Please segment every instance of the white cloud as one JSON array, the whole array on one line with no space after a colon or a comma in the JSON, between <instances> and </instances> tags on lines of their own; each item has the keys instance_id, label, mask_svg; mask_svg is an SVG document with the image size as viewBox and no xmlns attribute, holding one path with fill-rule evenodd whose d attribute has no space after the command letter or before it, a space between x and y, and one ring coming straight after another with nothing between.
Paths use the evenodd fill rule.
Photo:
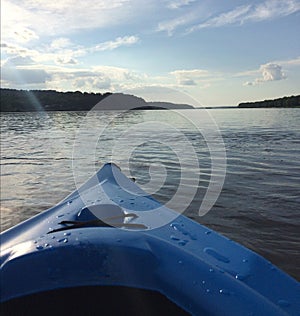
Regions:
<instances>
[{"instance_id":1,"label":"white cloud","mask_svg":"<svg viewBox=\"0 0 300 316\"><path fill-rule=\"evenodd\" d=\"M300 2L297 0L269 0L255 6L249 15L245 17L245 20L255 21L266 20L275 18L289 15L294 13L300 10Z\"/></svg>"},{"instance_id":2,"label":"white cloud","mask_svg":"<svg viewBox=\"0 0 300 316\"><path fill-rule=\"evenodd\" d=\"M161 32L167 32L168 36L172 36L175 30L181 27L184 30L183 33L186 33L186 27L193 24L200 19L203 19L210 15L211 10L210 5L205 2L193 3L197 1L177 1L170 1L169 7L176 10L170 11L171 13L163 15L170 18L163 19L159 22L156 31ZM182 9L178 11L177 9Z\"/></svg>"},{"instance_id":3,"label":"white cloud","mask_svg":"<svg viewBox=\"0 0 300 316\"><path fill-rule=\"evenodd\" d=\"M167 32L168 35L171 36L175 30L175 29L179 27L187 24L196 18L195 17L193 14L186 14L186 15L179 17L174 18L176 19L167 20L169 21L164 21L159 23L157 29L158 32Z\"/></svg>"},{"instance_id":4,"label":"white cloud","mask_svg":"<svg viewBox=\"0 0 300 316\"><path fill-rule=\"evenodd\" d=\"M175 0L177 1L172 0L171 1L167 1L167 7L171 9L176 9L180 8L184 6L187 6L196 1L197 0Z\"/></svg>"},{"instance_id":5,"label":"white cloud","mask_svg":"<svg viewBox=\"0 0 300 316\"><path fill-rule=\"evenodd\" d=\"M15 67L29 65L34 65L34 61L28 56L25 57L21 56L17 56L10 58L5 61L4 62L3 67L9 67L13 66Z\"/></svg>"},{"instance_id":6,"label":"white cloud","mask_svg":"<svg viewBox=\"0 0 300 316\"><path fill-rule=\"evenodd\" d=\"M84 79L83 78L79 78L75 79L73 85L75 89L80 89L84 91L92 91L107 90L111 90L112 86L111 79L106 76L104 76L93 74L95 75Z\"/></svg>"},{"instance_id":7,"label":"white cloud","mask_svg":"<svg viewBox=\"0 0 300 316\"><path fill-rule=\"evenodd\" d=\"M53 40L50 45L51 49L55 50L64 48L68 47L73 46L73 45L70 39L69 38L61 37Z\"/></svg>"},{"instance_id":8,"label":"white cloud","mask_svg":"<svg viewBox=\"0 0 300 316\"><path fill-rule=\"evenodd\" d=\"M35 55L37 52L34 50L29 49L24 46L12 44L10 43L2 43L1 46L1 53L4 53L11 56L23 56L21 57L29 56L31 57Z\"/></svg>"},{"instance_id":9,"label":"white cloud","mask_svg":"<svg viewBox=\"0 0 300 316\"><path fill-rule=\"evenodd\" d=\"M243 5L245 6L240 6L230 11L219 15L210 19L205 22L192 27L189 31L194 31L198 29L212 27L219 27L230 24L241 22L246 14L248 13L251 7L250 5Z\"/></svg>"},{"instance_id":10,"label":"white cloud","mask_svg":"<svg viewBox=\"0 0 300 316\"><path fill-rule=\"evenodd\" d=\"M52 11L65 12L68 10L80 10L87 7L93 8L97 8L99 10L105 10L120 7L129 2L128 0L113 0L109 1L103 0L98 0L96 4L94 0L87 0L82 3L75 0L65 0L55 1L33 0L25 0L23 2L26 7L36 11L37 8L41 8L44 10Z\"/></svg>"},{"instance_id":11,"label":"white cloud","mask_svg":"<svg viewBox=\"0 0 300 316\"><path fill-rule=\"evenodd\" d=\"M65 49L61 49L50 45L49 47L45 46L40 47L36 47L36 49L29 49L23 46L3 43L1 46L2 51L8 56L13 56L10 58L22 57L26 57L30 58L33 62L38 63L52 63L54 62L58 64L69 64L73 65L78 63L75 57L79 56L78 49L71 50L71 48Z\"/></svg>"},{"instance_id":12,"label":"white cloud","mask_svg":"<svg viewBox=\"0 0 300 316\"><path fill-rule=\"evenodd\" d=\"M91 29L112 27L141 19L142 12L146 13L150 6L146 0L109 0L111 1L101 0L97 1L91 0L80 1L74 0L47 1L43 0L26 0L22 1L12 0L1 0L1 19L3 40L13 39L17 42L23 41L21 37L52 36L63 36L79 30L81 31ZM21 34L17 37L15 33L16 29Z\"/></svg>"},{"instance_id":13,"label":"white cloud","mask_svg":"<svg viewBox=\"0 0 300 316\"><path fill-rule=\"evenodd\" d=\"M288 67L295 67L300 66L300 55L299 57L292 59L287 60L283 60L275 62L276 63L280 64L281 66Z\"/></svg>"},{"instance_id":14,"label":"white cloud","mask_svg":"<svg viewBox=\"0 0 300 316\"><path fill-rule=\"evenodd\" d=\"M64 56L60 57L57 57L55 60L56 63L59 64L65 64L74 65L78 64L78 61L77 60L70 57Z\"/></svg>"},{"instance_id":15,"label":"white cloud","mask_svg":"<svg viewBox=\"0 0 300 316\"><path fill-rule=\"evenodd\" d=\"M36 20L31 20L28 18L29 12L20 5L13 3L12 1L2 0L1 3L1 36L4 41L8 40L12 40L16 42L24 43L34 39L38 39L38 36L34 29L29 26Z\"/></svg>"},{"instance_id":16,"label":"white cloud","mask_svg":"<svg viewBox=\"0 0 300 316\"><path fill-rule=\"evenodd\" d=\"M9 59L2 63L1 68L1 84L4 86L17 86L15 85L25 86L45 84L47 81L51 79L51 75L41 67L35 65L34 61L29 57L24 57L19 56Z\"/></svg>"},{"instance_id":17,"label":"white cloud","mask_svg":"<svg viewBox=\"0 0 300 316\"><path fill-rule=\"evenodd\" d=\"M49 47L46 47L45 53L41 48L38 54L35 54L35 60L39 62L53 61L57 64L71 65L75 65L79 63L77 59L91 53L99 52L109 50L113 50L118 48L122 46L129 46L134 44L138 42L139 38L136 36L125 36L123 37L119 37L114 40L104 42L96 45L92 47L86 48L73 44L69 39L65 38L59 38L53 41Z\"/></svg>"},{"instance_id":18,"label":"white cloud","mask_svg":"<svg viewBox=\"0 0 300 316\"><path fill-rule=\"evenodd\" d=\"M84 91L95 91L104 90L117 91L133 85L140 84L145 80L145 75L136 72L125 68L102 66L84 68L80 68L80 64L85 60L78 61L78 58L83 58L92 54L104 51L117 49L123 46L128 46L133 45L139 41L139 37L132 35L122 36L109 41L103 42L90 47L84 47L74 43L69 38L63 37L59 37L53 40L47 45L43 44L35 45L35 49L26 48L24 44L12 44L8 42L1 43L1 50L7 59L1 61L2 73L1 83L5 86L15 86L22 85L30 88L30 85L35 83L37 88L47 88L60 90L81 89Z\"/></svg>"},{"instance_id":19,"label":"white cloud","mask_svg":"<svg viewBox=\"0 0 300 316\"><path fill-rule=\"evenodd\" d=\"M253 82L249 81L248 81L244 83L243 82L243 86L253 86Z\"/></svg>"},{"instance_id":20,"label":"white cloud","mask_svg":"<svg viewBox=\"0 0 300 316\"><path fill-rule=\"evenodd\" d=\"M300 10L300 2L297 0L267 0L261 3L254 5L245 5L237 7L232 10L222 13L196 25L190 28L189 32L204 28L217 27L228 25L238 25L242 24L246 22L254 22L273 19L286 16L294 13Z\"/></svg>"},{"instance_id":21,"label":"white cloud","mask_svg":"<svg viewBox=\"0 0 300 316\"><path fill-rule=\"evenodd\" d=\"M21 42L25 43L30 41L39 39L39 36L32 30L28 28L20 26L18 26L14 28L13 36L17 42Z\"/></svg>"},{"instance_id":22,"label":"white cloud","mask_svg":"<svg viewBox=\"0 0 300 316\"><path fill-rule=\"evenodd\" d=\"M281 80L286 78L285 74L283 73L282 68L280 65L272 63L267 63L269 64L261 65L260 70L262 74L263 79L261 79L262 82L269 81ZM258 80L260 80L259 78Z\"/></svg>"},{"instance_id":23,"label":"white cloud","mask_svg":"<svg viewBox=\"0 0 300 316\"><path fill-rule=\"evenodd\" d=\"M140 39L136 36L126 36L122 37L119 37L112 41L109 41L101 43L97 45L90 49L90 51L99 51L112 50L117 48L121 46L127 46L132 45L138 42L139 40Z\"/></svg>"},{"instance_id":24,"label":"white cloud","mask_svg":"<svg viewBox=\"0 0 300 316\"><path fill-rule=\"evenodd\" d=\"M47 89L65 90L69 90L71 89L76 90L80 89L81 91L96 92L100 90L105 91L112 91L113 92L125 90L138 84L144 84L146 77L145 75L126 68L105 66L98 66L85 69L75 68L67 68L64 66L46 67L47 72L51 75L52 80L47 82Z\"/></svg>"},{"instance_id":25,"label":"white cloud","mask_svg":"<svg viewBox=\"0 0 300 316\"><path fill-rule=\"evenodd\" d=\"M186 86L197 85L197 81L202 80L205 78L207 78L209 74L206 70L197 69L194 69L190 70L176 70L170 73L171 75L175 76L178 85L182 85Z\"/></svg>"},{"instance_id":26,"label":"white cloud","mask_svg":"<svg viewBox=\"0 0 300 316\"><path fill-rule=\"evenodd\" d=\"M45 84L47 80L51 79L51 77L44 70L40 69L19 69L16 71L12 71L12 69L4 68L2 68L1 75L1 85L4 87L12 87L19 86L22 88L32 85L34 89L35 88L39 85L44 85Z\"/></svg>"},{"instance_id":27,"label":"white cloud","mask_svg":"<svg viewBox=\"0 0 300 316\"><path fill-rule=\"evenodd\" d=\"M168 89L172 88L181 89L185 87L196 85L206 89L215 78L210 77L207 71L198 69L188 70L176 70L173 72L165 74L159 77L149 76L146 74L125 68L106 66L98 66L85 69L71 68L67 68L63 66L57 67L52 66L46 69L51 76L51 81L47 81L47 89L66 90L71 90L69 89L93 92L107 92L105 91L117 92L131 90L139 90L146 86L149 87L158 85L163 88Z\"/></svg>"},{"instance_id":28,"label":"white cloud","mask_svg":"<svg viewBox=\"0 0 300 316\"><path fill-rule=\"evenodd\" d=\"M104 42L88 48L72 43L70 39L63 37L54 39L49 45L42 45L40 46L36 45L34 49L29 49L24 46L17 44L13 44L1 43L1 50L9 56L14 56L29 57L37 63L47 63L53 64L53 62L59 65L70 65L70 66L79 64L78 58L83 57L89 54L109 50L113 50L121 47L122 46L129 46L134 44L138 42L139 38L137 36L129 35L128 36L118 37L113 40Z\"/></svg>"},{"instance_id":29,"label":"white cloud","mask_svg":"<svg viewBox=\"0 0 300 316\"><path fill-rule=\"evenodd\" d=\"M288 78L286 73L291 73L296 71L296 68L300 66L300 57L290 59L273 61L262 65L257 69L240 72L232 76L235 77L246 77L248 80L242 84L245 86L252 86L272 81L278 81L283 80Z\"/></svg>"},{"instance_id":30,"label":"white cloud","mask_svg":"<svg viewBox=\"0 0 300 316\"><path fill-rule=\"evenodd\" d=\"M287 78L286 74L283 71L282 66L276 63L268 63L260 66L259 70L245 72L243 73L237 74L237 76L251 76L260 74L260 77L256 77L254 80L245 82L243 85L246 86L251 86L261 84L266 82L283 80Z\"/></svg>"}]
</instances>

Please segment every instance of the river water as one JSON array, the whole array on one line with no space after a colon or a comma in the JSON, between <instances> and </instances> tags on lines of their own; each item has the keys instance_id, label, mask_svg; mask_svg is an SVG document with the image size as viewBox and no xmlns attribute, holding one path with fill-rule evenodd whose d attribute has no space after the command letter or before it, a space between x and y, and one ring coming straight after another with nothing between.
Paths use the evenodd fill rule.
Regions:
<instances>
[{"instance_id":1,"label":"river water","mask_svg":"<svg viewBox=\"0 0 300 316\"><path fill-rule=\"evenodd\" d=\"M113 161L121 166L124 173L135 178L137 183L165 204L174 198L173 206L183 210L186 215L257 252L294 277L300 280L300 124L300 109L202 109L198 110L107 112L92 112L1 113L1 231L6 229L56 204L85 180L105 162ZM204 199L211 205L218 198L210 210L198 211ZM206 196L210 183L215 184Z\"/></svg>"}]
</instances>

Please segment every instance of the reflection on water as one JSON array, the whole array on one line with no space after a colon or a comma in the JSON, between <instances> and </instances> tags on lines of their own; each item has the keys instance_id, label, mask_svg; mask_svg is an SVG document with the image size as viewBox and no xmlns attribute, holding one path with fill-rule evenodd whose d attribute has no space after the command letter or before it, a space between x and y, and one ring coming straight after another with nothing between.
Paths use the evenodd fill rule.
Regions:
<instances>
[{"instance_id":1,"label":"reflection on water","mask_svg":"<svg viewBox=\"0 0 300 316\"><path fill-rule=\"evenodd\" d=\"M205 140L196 128L176 113L169 111L134 111L122 113L116 117L111 112L93 113L93 125L103 131L100 137L89 135L89 127L85 128L84 142L81 147L83 156L78 152L75 158L79 160L83 178L87 178L92 169L85 164L84 155L92 140L97 139L91 158L93 169L112 159L121 165L128 161L128 168L123 171L135 178L140 185L145 185L151 180L153 165L159 173L163 165L166 177L163 187L156 191L155 197L165 203L175 195L183 174L181 168L186 168L190 173L200 174L196 196L185 212L189 216L258 252L295 277L300 279L300 245L299 238L300 214L299 209L300 189L300 131L299 127L300 111L296 109L220 109L210 111L221 131L226 148L227 162L227 172L224 187L217 202L209 213L202 217L198 217L198 210L211 178L211 160ZM82 112L52 112L46 113L1 113L1 229L5 229L53 205L75 189L72 162L74 140L86 114ZM134 135L139 139L145 139L131 153L130 158L118 151L117 158L112 149L119 144L118 140L126 141L123 148L132 144L134 139L121 136L131 127L147 121L159 122L163 121L180 131L185 138L171 133L159 136L159 131L141 129ZM200 166L200 173L186 154L183 162L173 149L175 145L186 151L185 137L194 149ZM193 115L202 115L203 110L195 111ZM188 188L189 179L185 179ZM157 139L153 141L153 134Z\"/></svg>"}]
</instances>

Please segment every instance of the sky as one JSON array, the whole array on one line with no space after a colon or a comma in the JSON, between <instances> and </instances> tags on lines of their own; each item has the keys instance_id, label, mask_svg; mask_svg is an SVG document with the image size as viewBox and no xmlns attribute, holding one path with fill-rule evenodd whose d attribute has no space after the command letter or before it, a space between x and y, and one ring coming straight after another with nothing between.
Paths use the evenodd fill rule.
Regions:
<instances>
[{"instance_id":1,"label":"sky","mask_svg":"<svg viewBox=\"0 0 300 316\"><path fill-rule=\"evenodd\" d=\"M119 92L132 93L143 97L148 101L167 101L208 106L236 105L241 102L269 99L299 94L300 90L300 0L262 0L258 1L220 0L87 0L83 1L73 0L50 1L46 0L1 0L1 87L20 89L49 89L61 91L104 92Z\"/></svg>"}]
</instances>

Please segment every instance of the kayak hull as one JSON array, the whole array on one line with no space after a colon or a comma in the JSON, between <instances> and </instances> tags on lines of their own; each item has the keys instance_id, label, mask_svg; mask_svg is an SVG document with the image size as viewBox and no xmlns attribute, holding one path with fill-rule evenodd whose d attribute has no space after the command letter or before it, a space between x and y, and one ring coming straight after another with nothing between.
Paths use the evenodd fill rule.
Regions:
<instances>
[{"instance_id":1,"label":"kayak hull","mask_svg":"<svg viewBox=\"0 0 300 316\"><path fill-rule=\"evenodd\" d=\"M54 293L59 290L94 289L93 300L109 306L118 302L120 295L116 295L109 301L97 292L96 288L106 289L108 293L110 289L127 289L145 291L149 293L158 293L177 306L181 311L196 315L295 315L299 315L300 307L300 288L299 283L266 260L248 249L187 218L164 207L126 178L114 164L106 164L97 173L80 188L54 207L1 234L1 302L7 306L9 302L42 293ZM129 216L123 218L122 222L110 221L107 226L95 224L95 220L109 205ZM73 224L78 222L91 224L80 226ZM72 222L69 226L61 222ZM153 219L157 213L158 219Z\"/></svg>"}]
</instances>

